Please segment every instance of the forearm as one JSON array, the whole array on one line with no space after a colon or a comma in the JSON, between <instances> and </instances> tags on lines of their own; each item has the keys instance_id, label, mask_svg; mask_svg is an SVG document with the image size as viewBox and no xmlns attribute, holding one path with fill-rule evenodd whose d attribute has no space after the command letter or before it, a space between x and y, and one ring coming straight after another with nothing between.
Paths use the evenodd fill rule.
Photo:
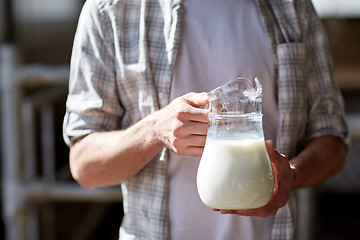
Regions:
<instances>
[{"instance_id":1,"label":"forearm","mask_svg":"<svg viewBox=\"0 0 360 240\"><path fill-rule=\"evenodd\" d=\"M151 118L146 118L127 129L123 130L108 132L96 132L89 135L76 143L71 147L70 154L70 166L71 172L75 180L79 182L82 186L89 189L102 186L115 185L134 176L138 172L162 149L163 145L155 137L152 125L154 124Z\"/></svg>"},{"instance_id":2,"label":"forearm","mask_svg":"<svg viewBox=\"0 0 360 240\"><path fill-rule=\"evenodd\" d=\"M294 189L313 186L324 181L338 173L342 169L346 159L347 149L341 140L335 137L329 136L325 136L316 138L310 141L299 155L289 161L294 174L294 181L292 187Z\"/></svg>"},{"instance_id":3,"label":"forearm","mask_svg":"<svg viewBox=\"0 0 360 240\"><path fill-rule=\"evenodd\" d=\"M208 102L207 93L189 93L172 101L168 106L151 114L127 129L118 131L93 133L80 140L71 147L70 154L70 168L73 176L84 188L90 188L118 184L134 176L151 161L156 154L160 152L163 147L167 147L176 153L181 155L196 156L201 156L206 138L208 122L208 110L199 108L199 106L205 106Z\"/></svg>"}]
</instances>

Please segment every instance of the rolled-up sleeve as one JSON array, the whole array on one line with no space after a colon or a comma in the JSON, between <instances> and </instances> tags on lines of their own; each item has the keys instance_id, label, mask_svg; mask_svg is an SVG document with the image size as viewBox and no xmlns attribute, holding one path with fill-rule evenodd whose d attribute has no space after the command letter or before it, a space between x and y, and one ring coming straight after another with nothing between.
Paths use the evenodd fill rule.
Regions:
<instances>
[{"instance_id":1,"label":"rolled-up sleeve","mask_svg":"<svg viewBox=\"0 0 360 240\"><path fill-rule=\"evenodd\" d=\"M114 130L119 128L120 119L124 113L117 90L114 57L114 48L112 32L109 17L103 12L95 1L86 1L82 10L79 20L77 30L75 36L71 60L70 68L69 91L66 103L66 110L63 127L64 140L68 145L74 140L93 132Z\"/></svg>"},{"instance_id":2,"label":"rolled-up sleeve","mask_svg":"<svg viewBox=\"0 0 360 240\"><path fill-rule=\"evenodd\" d=\"M334 76L333 64L326 36L320 20L312 7L309 13L310 17L309 28L307 32L306 38L309 56L307 56L309 69L307 82L308 98L308 119L306 133L307 139L325 135L333 135L342 139L345 143L349 143L348 136L348 131L345 116L344 104L342 96Z\"/></svg>"}]
</instances>

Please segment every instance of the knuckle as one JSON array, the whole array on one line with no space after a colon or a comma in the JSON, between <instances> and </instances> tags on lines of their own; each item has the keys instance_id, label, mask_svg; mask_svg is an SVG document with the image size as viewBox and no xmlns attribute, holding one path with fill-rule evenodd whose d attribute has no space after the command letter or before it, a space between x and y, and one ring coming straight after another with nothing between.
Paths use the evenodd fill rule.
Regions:
<instances>
[{"instance_id":1,"label":"knuckle","mask_svg":"<svg viewBox=\"0 0 360 240\"><path fill-rule=\"evenodd\" d=\"M186 99L191 98L196 94L194 92L190 92L184 95L184 96Z\"/></svg>"},{"instance_id":2,"label":"knuckle","mask_svg":"<svg viewBox=\"0 0 360 240\"><path fill-rule=\"evenodd\" d=\"M175 114L176 119L180 119L179 120L183 118L184 118L184 117L188 112L187 105L185 103L181 103L176 107Z\"/></svg>"}]
</instances>

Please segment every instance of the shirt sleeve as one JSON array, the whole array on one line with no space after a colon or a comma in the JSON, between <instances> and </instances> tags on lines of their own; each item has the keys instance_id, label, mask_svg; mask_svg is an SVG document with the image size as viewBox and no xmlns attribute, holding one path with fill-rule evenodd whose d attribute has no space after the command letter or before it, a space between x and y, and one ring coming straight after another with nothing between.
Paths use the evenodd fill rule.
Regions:
<instances>
[{"instance_id":1,"label":"shirt sleeve","mask_svg":"<svg viewBox=\"0 0 360 240\"><path fill-rule=\"evenodd\" d=\"M305 35L308 49L307 54L309 72L307 81L308 101L308 118L306 134L308 140L312 138L327 135L337 136L346 143L348 143L348 131L346 123L344 105L343 99L335 78L332 59L326 35L321 22L311 4L308 29Z\"/></svg>"},{"instance_id":2,"label":"shirt sleeve","mask_svg":"<svg viewBox=\"0 0 360 240\"><path fill-rule=\"evenodd\" d=\"M116 73L114 61L114 47L110 21L109 18L96 1L88 0L85 3L81 12L74 40L70 68L69 91L66 104L66 110L63 127L64 140L68 145L75 139L96 131L106 131L118 129L120 120L124 110L119 99L116 82Z\"/></svg>"}]
</instances>

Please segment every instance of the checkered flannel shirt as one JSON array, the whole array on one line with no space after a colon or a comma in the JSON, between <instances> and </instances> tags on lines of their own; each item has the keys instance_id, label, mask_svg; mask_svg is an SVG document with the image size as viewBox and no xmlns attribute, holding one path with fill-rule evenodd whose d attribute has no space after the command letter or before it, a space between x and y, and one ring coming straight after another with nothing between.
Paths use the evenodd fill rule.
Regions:
<instances>
[{"instance_id":1,"label":"checkered flannel shirt","mask_svg":"<svg viewBox=\"0 0 360 240\"><path fill-rule=\"evenodd\" d=\"M64 121L64 138L68 144L75 139L93 132L123 129L130 126L147 115L167 105L169 100L171 77L179 44L183 8L181 0L87 0L80 16L72 54L69 90ZM343 103L334 77L332 64L321 23L316 15L310 0L256 0L270 38L275 61L276 79L278 90L279 122L277 144L279 150L290 158L294 157L309 139L324 135L333 135L345 140L347 133L344 115ZM123 193L125 215L120 231L120 239L152 239L157 240L169 238L168 219L168 183L166 178L167 166L166 154L159 153L144 169L131 179L121 184ZM287 205L277 212L272 233L272 239L293 239L295 222L295 199L293 193Z\"/></svg>"}]
</instances>

